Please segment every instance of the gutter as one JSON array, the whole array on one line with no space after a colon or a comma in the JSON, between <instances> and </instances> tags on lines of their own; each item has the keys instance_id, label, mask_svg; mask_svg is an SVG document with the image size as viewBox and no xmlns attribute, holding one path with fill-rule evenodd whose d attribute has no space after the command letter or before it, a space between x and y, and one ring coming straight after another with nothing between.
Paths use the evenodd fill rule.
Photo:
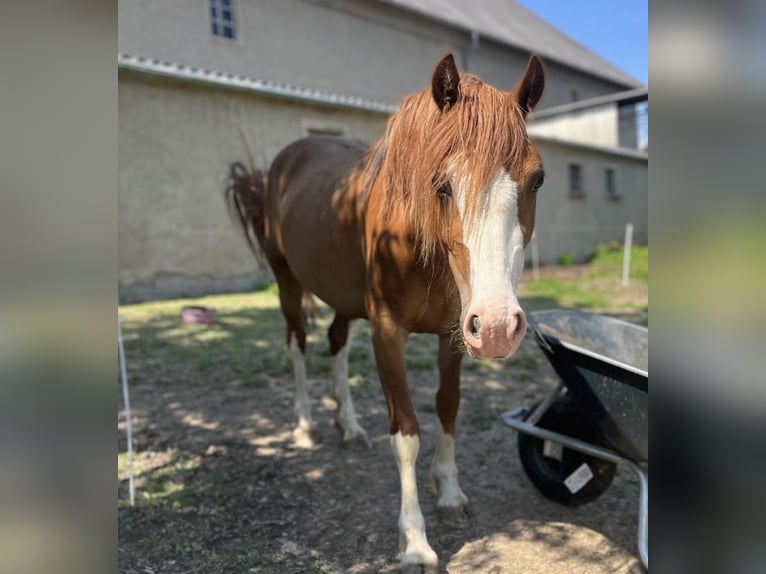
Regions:
<instances>
[{"instance_id":1,"label":"gutter","mask_svg":"<svg viewBox=\"0 0 766 574\"><path fill-rule=\"evenodd\" d=\"M649 158L648 153L642 150L624 147L614 147L564 139L555 137L538 135L530 132L529 138L536 143L550 144L583 149L600 153L623 157L648 162Z\"/></svg>"},{"instance_id":2,"label":"gutter","mask_svg":"<svg viewBox=\"0 0 766 574\"><path fill-rule=\"evenodd\" d=\"M212 86L317 104L366 111L390 116L398 107L387 103L358 97L339 94L268 81L164 61L120 53L118 57L118 69Z\"/></svg>"},{"instance_id":3,"label":"gutter","mask_svg":"<svg viewBox=\"0 0 766 574\"><path fill-rule=\"evenodd\" d=\"M533 122L538 119L548 118L554 116L566 114L604 105L611 104L631 104L643 101L648 101L648 85L635 89L607 94L563 104L534 111L529 117L529 121Z\"/></svg>"}]
</instances>

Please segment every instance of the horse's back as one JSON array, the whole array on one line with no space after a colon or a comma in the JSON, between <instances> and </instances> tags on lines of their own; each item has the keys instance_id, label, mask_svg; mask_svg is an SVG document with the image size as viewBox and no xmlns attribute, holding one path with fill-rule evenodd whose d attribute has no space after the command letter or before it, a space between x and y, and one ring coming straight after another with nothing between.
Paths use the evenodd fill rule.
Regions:
<instances>
[{"instance_id":1,"label":"horse's back","mask_svg":"<svg viewBox=\"0 0 766 574\"><path fill-rule=\"evenodd\" d=\"M269 172L269 222L273 229L275 242L272 246L286 262L292 273L305 288L314 293L342 314L351 318L365 316L364 294L365 286L365 271L360 207L355 189L348 187L348 176L366 151L367 146L358 140L329 136L312 136L292 142L277 155Z\"/></svg>"}]
</instances>

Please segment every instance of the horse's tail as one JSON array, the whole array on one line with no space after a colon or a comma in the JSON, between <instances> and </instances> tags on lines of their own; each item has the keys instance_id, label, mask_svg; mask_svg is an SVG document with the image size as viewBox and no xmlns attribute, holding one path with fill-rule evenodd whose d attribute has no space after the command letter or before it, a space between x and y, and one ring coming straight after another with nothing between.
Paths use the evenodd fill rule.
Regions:
<instances>
[{"instance_id":1,"label":"horse's tail","mask_svg":"<svg viewBox=\"0 0 766 574\"><path fill-rule=\"evenodd\" d=\"M229 165L229 173L224 194L229 212L232 217L241 227L245 238L251 250L262 267L266 266L266 258L264 252L266 201L266 174L253 166L250 170L242 162L235 162ZM311 292L304 290L302 298L302 306L305 320L310 327L315 324L318 308L317 304Z\"/></svg>"},{"instance_id":2,"label":"horse's tail","mask_svg":"<svg viewBox=\"0 0 766 574\"><path fill-rule=\"evenodd\" d=\"M224 194L228 209L232 219L240 225L248 245L261 266L265 263L263 248L265 233L265 216L266 176L262 171L255 168L249 169L241 162L235 162L229 165L229 173Z\"/></svg>"}]
</instances>

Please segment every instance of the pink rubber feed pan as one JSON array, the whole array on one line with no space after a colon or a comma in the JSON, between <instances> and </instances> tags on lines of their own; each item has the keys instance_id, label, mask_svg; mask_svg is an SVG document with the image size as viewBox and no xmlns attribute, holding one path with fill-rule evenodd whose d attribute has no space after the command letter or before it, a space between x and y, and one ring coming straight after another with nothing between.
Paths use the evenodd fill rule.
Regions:
<instances>
[{"instance_id":1,"label":"pink rubber feed pan","mask_svg":"<svg viewBox=\"0 0 766 574\"><path fill-rule=\"evenodd\" d=\"M187 306L182 309L181 315L183 323L211 324L215 322L216 316L216 310L213 308L198 306Z\"/></svg>"}]
</instances>

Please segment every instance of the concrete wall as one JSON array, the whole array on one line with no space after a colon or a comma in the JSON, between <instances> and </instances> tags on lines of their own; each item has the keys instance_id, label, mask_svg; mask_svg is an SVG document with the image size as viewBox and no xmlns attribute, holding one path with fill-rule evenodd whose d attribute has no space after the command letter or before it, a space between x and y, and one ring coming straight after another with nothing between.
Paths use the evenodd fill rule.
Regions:
<instances>
[{"instance_id":1,"label":"concrete wall","mask_svg":"<svg viewBox=\"0 0 766 574\"><path fill-rule=\"evenodd\" d=\"M469 71L479 76L486 82L503 89L511 89L524 71L529 58L529 53L512 49L485 39L480 41L478 50L467 47L461 48L458 64L462 71ZM572 102L572 92L576 92L579 101L581 100L622 91L625 87L583 73L561 65L549 59L543 59L546 73L546 84L544 93L537 109L543 109Z\"/></svg>"},{"instance_id":2,"label":"concrete wall","mask_svg":"<svg viewBox=\"0 0 766 574\"><path fill-rule=\"evenodd\" d=\"M119 270L120 299L124 301L247 289L268 279L267 271L259 270L239 231L228 218L222 194L228 163L247 158L236 127L241 127L250 139L257 164L267 167L277 152L289 142L304 135L307 127L343 127L350 136L373 142L382 132L387 118L383 115L315 106L144 76L122 71L119 76L119 151L120 173L119 208Z\"/></svg>"},{"instance_id":3,"label":"concrete wall","mask_svg":"<svg viewBox=\"0 0 766 574\"><path fill-rule=\"evenodd\" d=\"M648 243L648 159L628 155L588 149L581 146L538 140L537 145L542 157L546 176L545 186L539 192L537 203L536 234L541 261L554 264L560 255L569 254L581 261L594 252L596 245L610 241L623 241L626 222L634 224L634 244L644 244ZM570 198L568 186L568 166L571 162L581 164L584 198ZM615 169L617 197L611 197L607 194L604 170L608 168Z\"/></svg>"},{"instance_id":4,"label":"concrete wall","mask_svg":"<svg viewBox=\"0 0 766 574\"><path fill-rule=\"evenodd\" d=\"M618 133L618 118L617 105L613 103L575 111L565 114L537 119L528 125L528 133L532 136L546 136L569 140L575 142L588 143L605 146L618 147L619 142Z\"/></svg>"},{"instance_id":5,"label":"concrete wall","mask_svg":"<svg viewBox=\"0 0 766 574\"><path fill-rule=\"evenodd\" d=\"M119 74L120 169L120 294L122 301L247 289L268 278L267 272L257 270L252 256L225 212L222 189L228 163L246 157L236 129L240 125L251 139L258 164L265 167L283 146L306 133L307 129L342 128L348 135L372 142L385 129L385 115L308 104L151 77L123 70ZM465 32L380 2L345 0L237 0L239 38L235 43L210 36L207 0L127 0L119 3L119 52L393 103L428 84L436 60L449 49L455 54L460 69L475 73L500 89L510 89L524 70L529 54L481 38L477 48ZM543 151L549 176L540 200L540 245L543 258L552 261L565 251L585 257L598 241L619 238L618 228L631 219L637 227L637 241L645 229L632 204L643 202L643 222L646 209L646 164L573 148L548 145ZM539 108L569 103L573 89L581 99L619 91L624 88L548 60L546 92ZM566 197L566 157L582 153L586 187L593 177L600 187L577 202ZM614 163L623 200L610 201L603 197L603 168L606 161Z\"/></svg>"},{"instance_id":6,"label":"concrete wall","mask_svg":"<svg viewBox=\"0 0 766 574\"><path fill-rule=\"evenodd\" d=\"M428 85L435 62L448 50L455 54L460 68L477 74L499 88L511 88L522 72L529 54L483 39L475 50L466 32L380 2L362 2L351 0L237 0L239 37L235 43L211 37L206 0L132 0L119 2L119 51L133 55L145 56L214 70L395 103L404 95ZM620 91L623 87L552 62L546 62L548 81L541 108L571 102L571 92L575 89L580 99Z\"/></svg>"}]
</instances>

